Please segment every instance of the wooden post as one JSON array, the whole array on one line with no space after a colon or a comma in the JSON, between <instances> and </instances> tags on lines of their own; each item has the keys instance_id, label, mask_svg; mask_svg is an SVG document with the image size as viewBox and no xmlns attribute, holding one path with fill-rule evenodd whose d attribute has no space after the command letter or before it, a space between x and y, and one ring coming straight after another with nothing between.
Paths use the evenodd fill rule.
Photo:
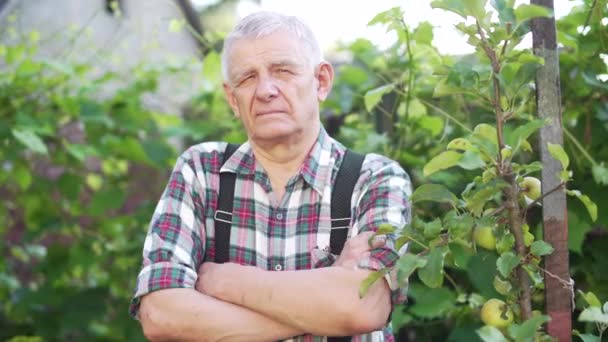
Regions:
<instances>
[{"instance_id":1,"label":"wooden post","mask_svg":"<svg viewBox=\"0 0 608 342\"><path fill-rule=\"evenodd\" d=\"M536 92L537 108L539 117L549 119L549 123L540 130L540 142L541 160L543 165L542 176L542 189L544 194L560 185L559 173L561 169L561 164L551 156L548 150L548 143L563 145L563 137L559 69L559 54L557 50L555 18L535 18L532 22L533 46L535 55L544 58L544 65L539 68L536 77ZM547 314L552 318L548 325L548 333L560 341L571 341L571 303L573 294L570 287L563 285L570 282L569 268L568 233L566 195L563 191L556 191L543 198L542 203L543 208L544 240L553 246L554 252L545 258L544 263L546 270L551 273L545 273L546 308ZM532 4L540 5L554 10L553 0L531 0Z\"/></svg>"}]
</instances>

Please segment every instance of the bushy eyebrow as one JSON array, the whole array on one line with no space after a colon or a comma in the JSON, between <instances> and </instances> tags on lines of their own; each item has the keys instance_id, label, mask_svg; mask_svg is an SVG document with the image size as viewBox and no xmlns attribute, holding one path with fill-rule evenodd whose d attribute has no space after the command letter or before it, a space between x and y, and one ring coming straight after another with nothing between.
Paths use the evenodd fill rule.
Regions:
<instances>
[{"instance_id":1,"label":"bushy eyebrow","mask_svg":"<svg viewBox=\"0 0 608 342\"><path fill-rule=\"evenodd\" d=\"M269 67L272 69L280 68L284 68L297 69L302 67L303 65L300 63L295 62L291 60L286 59L284 60L279 60L275 62L270 63ZM256 72L254 68L247 68L249 69L238 70L232 77L233 81L231 83L235 84L235 85L249 76L253 75Z\"/></svg>"}]
</instances>

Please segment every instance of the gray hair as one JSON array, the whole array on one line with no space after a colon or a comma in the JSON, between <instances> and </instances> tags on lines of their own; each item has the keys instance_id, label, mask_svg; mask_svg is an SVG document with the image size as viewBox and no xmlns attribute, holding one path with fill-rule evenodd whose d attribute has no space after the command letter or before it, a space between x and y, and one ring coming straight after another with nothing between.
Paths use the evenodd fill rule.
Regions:
<instances>
[{"instance_id":1,"label":"gray hair","mask_svg":"<svg viewBox=\"0 0 608 342\"><path fill-rule=\"evenodd\" d=\"M320 63L323 58L322 53L316 38L310 27L299 18L278 13L265 11L261 11L249 15L242 19L235 27L231 33L225 38L221 58L222 75L224 80L228 81L228 59L232 47L235 41L241 39L256 39L265 37L278 31L288 32L293 34L310 47L310 52L311 62L314 64Z\"/></svg>"}]
</instances>

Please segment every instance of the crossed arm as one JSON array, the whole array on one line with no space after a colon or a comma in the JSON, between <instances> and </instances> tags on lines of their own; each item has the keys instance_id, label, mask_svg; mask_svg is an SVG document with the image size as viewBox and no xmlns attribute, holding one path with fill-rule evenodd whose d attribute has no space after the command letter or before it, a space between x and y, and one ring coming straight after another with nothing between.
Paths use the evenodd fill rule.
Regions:
<instances>
[{"instance_id":1,"label":"crossed arm","mask_svg":"<svg viewBox=\"0 0 608 342\"><path fill-rule=\"evenodd\" d=\"M348 240L340 257L333 267L309 270L274 272L242 265L205 263L200 270L196 289L170 289L153 292L143 297L140 309L140 319L146 336L151 340L200 340L204 341L237 340L265 341L282 339L307 333L324 336L339 336L360 334L376 330L384 326L390 311L390 292L385 281L376 282L363 299L359 298L358 291L361 283L370 272L355 268L357 261L369 251L370 247L367 242L371 233L363 233L358 236ZM376 242L374 248L383 242Z\"/></svg>"}]
</instances>

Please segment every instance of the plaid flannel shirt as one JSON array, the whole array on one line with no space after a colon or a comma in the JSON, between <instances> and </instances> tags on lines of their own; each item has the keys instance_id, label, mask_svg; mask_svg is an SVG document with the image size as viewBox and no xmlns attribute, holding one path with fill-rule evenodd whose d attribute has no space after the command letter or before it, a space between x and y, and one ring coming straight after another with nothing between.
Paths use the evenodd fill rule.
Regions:
<instances>
[{"instance_id":1,"label":"plaid flannel shirt","mask_svg":"<svg viewBox=\"0 0 608 342\"><path fill-rule=\"evenodd\" d=\"M179 157L166 188L154 212L143 249L143 265L138 277L136 289L130 308L131 316L138 317L140 297L155 290L170 288L193 288L197 278L197 268L203 261L214 261L214 214L217 207L220 172L236 173L232 232L230 236L229 262L255 266L267 270L303 270L331 266L338 257L329 252L330 230L330 202L332 188L346 148L333 139L321 128L318 138L298 173L287 182L284 195L277 207L270 202L271 183L261 165L256 163L249 143L243 143L222 166L225 143L217 142L202 143L191 147ZM410 205L411 185L408 175L396 162L376 154L367 154L351 200L352 215L349 237L367 231L375 231L380 224L387 223L401 229L410 219ZM361 269L377 270L393 266L401 251L395 250L395 241L400 231L387 236L387 242L384 247L373 249L369 257L360 261L358 265ZM396 269L387 275L393 306L404 301L407 289L397 287ZM353 341L394 341L389 323L383 330L353 337ZM325 341L324 337L304 335L292 339L296 341Z\"/></svg>"}]
</instances>

